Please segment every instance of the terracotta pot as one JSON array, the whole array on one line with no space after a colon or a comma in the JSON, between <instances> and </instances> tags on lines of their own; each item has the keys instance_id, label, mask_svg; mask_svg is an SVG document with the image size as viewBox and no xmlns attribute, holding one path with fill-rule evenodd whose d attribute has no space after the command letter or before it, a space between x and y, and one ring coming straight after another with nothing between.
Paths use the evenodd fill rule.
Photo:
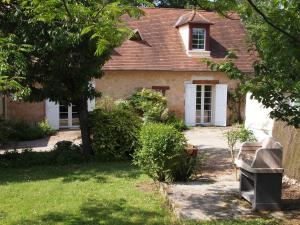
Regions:
<instances>
[{"instance_id":1,"label":"terracotta pot","mask_svg":"<svg viewBox=\"0 0 300 225\"><path fill-rule=\"evenodd\" d=\"M197 156L197 150L196 146L190 145L190 144L185 148L187 149L185 149L188 155L195 157Z\"/></svg>"}]
</instances>

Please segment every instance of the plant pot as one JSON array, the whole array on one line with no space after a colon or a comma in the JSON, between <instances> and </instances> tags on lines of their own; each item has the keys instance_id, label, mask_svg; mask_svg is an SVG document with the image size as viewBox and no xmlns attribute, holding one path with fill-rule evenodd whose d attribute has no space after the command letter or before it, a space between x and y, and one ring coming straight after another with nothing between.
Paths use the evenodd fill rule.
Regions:
<instances>
[{"instance_id":1,"label":"plant pot","mask_svg":"<svg viewBox=\"0 0 300 225\"><path fill-rule=\"evenodd\" d=\"M196 157L197 155L197 151L198 153L197 148L197 147L193 145L190 145L190 144L186 147L185 152L186 150L187 154L193 157Z\"/></svg>"}]
</instances>

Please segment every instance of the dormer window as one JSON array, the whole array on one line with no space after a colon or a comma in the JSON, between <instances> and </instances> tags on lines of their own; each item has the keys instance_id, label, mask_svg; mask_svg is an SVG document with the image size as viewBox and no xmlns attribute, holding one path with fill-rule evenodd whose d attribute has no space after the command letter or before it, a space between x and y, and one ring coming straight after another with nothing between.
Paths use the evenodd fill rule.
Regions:
<instances>
[{"instance_id":1,"label":"dormer window","mask_svg":"<svg viewBox=\"0 0 300 225\"><path fill-rule=\"evenodd\" d=\"M187 55L191 57L210 57L210 48L209 44L210 40L210 25L214 25L202 15L196 11L192 11L181 16L176 22L175 27L178 29L183 41L186 51Z\"/></svg>"},{"instance_id":2,"label":"dormer window","mask_svg":"<svg viewBox=\"0 0 300 225\"><path fill-rule=\"evenodd\" d=\"M202 28L192 28L192 41L191 39L192 45L192 49L195 50L205 50L206 30Z\"/></svg>"}]
</instances>

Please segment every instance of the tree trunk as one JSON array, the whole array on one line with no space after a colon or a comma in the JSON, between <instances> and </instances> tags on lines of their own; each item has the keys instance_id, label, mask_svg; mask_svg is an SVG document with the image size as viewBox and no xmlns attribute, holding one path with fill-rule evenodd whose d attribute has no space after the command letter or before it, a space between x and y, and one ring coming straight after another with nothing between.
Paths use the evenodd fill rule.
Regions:
<instances>
[{"instance_id":1,"label":"tree trunk","mask_svg":"<svg viewBox=\"0 0 300 225\"><path fill-rule=\"evenodd\" d=\"M83 154L86 155L93 155L94 153L91 146L90 132L89 125L89 119L88 106L87 99L85 98L81 98L78 105L79 107L79 117L80 127L82 139L82 146Z\"/></svg>"}]
</instances>

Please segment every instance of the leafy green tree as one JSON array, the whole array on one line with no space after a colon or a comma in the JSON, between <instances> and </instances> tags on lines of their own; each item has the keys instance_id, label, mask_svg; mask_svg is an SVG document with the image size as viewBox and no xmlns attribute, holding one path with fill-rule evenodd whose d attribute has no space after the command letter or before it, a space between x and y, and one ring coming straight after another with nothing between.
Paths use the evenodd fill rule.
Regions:
<instances>
[{"instance_id":1,"label":"leafy green tree","mask_svg":"<svg viewBox=\"0 0 300 225\"><path fill-rule=\"evenodd\" d=\"M225 17L230 19L234 19L233 14L238 14L245 26L249 42L249 49L254 50L258 53L259 58L254 64L254 76L249 77L249 74L245 74L236 67L232 61L209 65L220 71L229 71L229 77L240 75L238 79L247 80L247 91L252 91L252 97L259 101L266 107L272 108L270 115L273 118L285 121L285 122L298 128L300 124L300 112L299 108L300 88L300 39L299 35L300 31L300 2L297 0L260 0L199 0L177 1L167 0L165 1L157 1L156 4L163 7L186 7L191 6L195 8L214 10L218 12ZM242 91L233 97L239 98ZM245 89L245 85L239 89Z\"/></svg>"},{"instance_id":2,"label":"leafy green tree","mask_svg":"<svg viewBox=\"0 0 300 225\"><path fill-rule=\"evenodd\" d=\"M248 50L255 50L259 56L258 60L254 64L254 76L242 72L235 66L233 60L226 61L222 63L210 63L211 69L226 72L231 78L241 80L244 85L244 90L252 92L252 97L259 101L266 107L270 107L272 110L270 114L272 118L284 121L299 128L300 122L300 112L298 103L300 96L300 39L299 35L300 31L300 2L295 0L285 0L279 1L275 0L259 1L246 0L244 1L227 1L227 5L222 8L222 1L215 1L220 2L218 10L230 17L231 9L239 14L245 26L249 41L249 46L253 46Z\"/></svg>"},{"instance_id":3,"label":"leafy green tree","mask_svg":"<svg viewBox=\"0 0 300 225\"><path fill-rule=\"evenodd\" d=\"M14 35L10 35L6 37L4 35L0 29L0 92L0 96L9 93L14 93L20 91L22 87L19 82L21 78L26 70L26 65L24 62L24 53L28 51L28 46L22 44L18 44Z\"/></svg>"},{"instance_id":4,"label":"leafy green tree","mask_svg":"<svg viewBox=\"0 0 300 225\"><path fill-rule=\"evenodd\" d=\"M245 26L248 37L250 49L254 50L258 53L259 58L254 65L254 75L251 77L247 74L242 73L232 62L211 65L221 71L228 70L230 76L235 76L234 73L241 75L238 79L247 80L247 90L252 92L252 97L259 101L266 107L272 108L270 115L273 118L285 121L285 122L298 128L300 124L300 112L299 108L300 88L300 24L300 0L194 0L180 1L166 0L156 1L157 5L163 7L186 7L191 6L196 8L214 10L218 12L226 18L233 19L232 13L238 14Z\"/></svg>"},{"instance_id":5,"label":"leafy green tree","mask_svg":"<svg viewBox=\"0 0 300 225\"><path fill-rule=\"evenodd\" d=\"M40 101L46 99L68 105L73 104L79 106L79 118L82 137L83 151L86 154L92 154L90 139L90 132L88 124L88 110L87 101L100 95L91 84L92 80L101 77L101 68L109 58L114 48L121 44L122 42L131 32L122 21L121 17L126 14L133 17L138 17L143 14L142 10L135 6L137 2L142 4L145 1L129 1L125 0L113 1L79 0L35 0L33 1L21 0L2 1L0 7L0 34L6 39L11 36L16 37L15 43L22 45L27 46L29 50L22 54L20 73L24 78L22 82L31 89L30 95L25 99L29 101ZM18 75L15 71L10 71L11 74ZM18 50L17 53L22 52Z\"/></svg>"}]
</instances>

